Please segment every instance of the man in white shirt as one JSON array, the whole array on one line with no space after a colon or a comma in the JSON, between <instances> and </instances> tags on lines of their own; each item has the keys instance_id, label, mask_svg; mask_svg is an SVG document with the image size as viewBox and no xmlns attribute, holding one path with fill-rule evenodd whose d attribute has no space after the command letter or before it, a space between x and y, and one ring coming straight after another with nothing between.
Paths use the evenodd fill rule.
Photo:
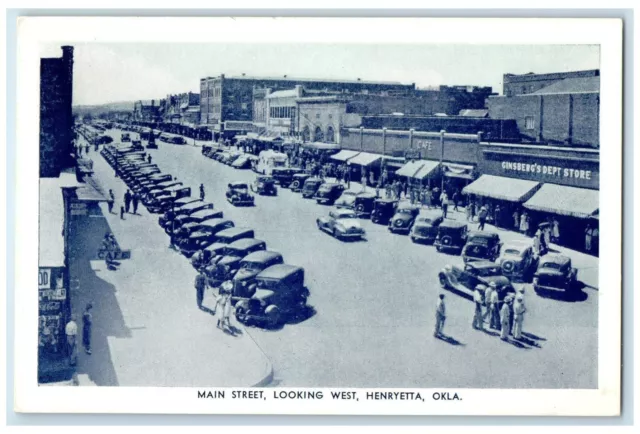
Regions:
<instances>
[{"instance_id":1,"label":"man in white shirt","mask_svg":"<svg viewBox=\"0 0 640 434\"><path fill-rule=\"evenodd\" d=\"M71 315L70 321L66 324L65 328L65 332L67 340L67 348L69 359L70 365L74 366L77 361L77 337L78 327L75 321L76 318L75 315Z\"/></svg>"},{"instance_id":2,"label":"man in white shirt","mask_svg":"<svg viewBox=\"0 0 640 434\"><path fill-rule=\"evenodd\" d=\"M523 297L520 295L518 295L515 303L514 304L514 320L513 335L515 339L521 339L523 321L523 317L526 310L524 303Z\"/></svg>"},{"instance_id":3,"label":"man in white shirt","mask_svg":"<svg viewBox=\"0 0 640 434\"><path fill-rule=\"evenodd\" d=\"M440 294L436 306L436 324L434 333L434 337L442 336L442 331L446 317L446 314L444 300L444 294Z\"/></svg>"},{"instance_id":4,"label":"man in white shirt","mask_svg":"<svg viewBox=\"0 0 640 434\"><path fill-rule=\"evenodd\" d=\"M479 330L483 329L483 321L482 306L483 298L482 294L487 288L483 285L477 285L474 291L473 296L475 308L473 319L473 328Z\"/></svg>"}]
</instances>

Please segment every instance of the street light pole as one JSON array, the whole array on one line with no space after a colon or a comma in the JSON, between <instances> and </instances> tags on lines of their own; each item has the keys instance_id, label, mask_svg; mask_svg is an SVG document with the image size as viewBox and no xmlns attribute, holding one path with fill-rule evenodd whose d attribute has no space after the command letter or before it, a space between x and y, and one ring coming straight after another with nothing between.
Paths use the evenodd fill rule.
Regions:
<instances>
[{"instance_id":1,"label":"street light pole","mask_svg":"<svg viewBox=\"0 0 640 434\"><path fill-rule=\"evenodd\" d=\"M443 165L444 157L444 135L446 132L444 129L440 131L440 142L441 150L440 161L441 183L441 193L445 192L444 191L444 169Z\"/></svg>"}]
</instances>

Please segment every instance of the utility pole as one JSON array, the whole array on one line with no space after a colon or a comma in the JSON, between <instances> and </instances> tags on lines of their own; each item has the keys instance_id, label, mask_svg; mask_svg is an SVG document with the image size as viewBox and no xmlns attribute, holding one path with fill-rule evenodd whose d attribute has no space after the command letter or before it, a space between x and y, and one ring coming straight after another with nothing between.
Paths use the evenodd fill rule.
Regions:
<instances>
[{"instance_id":1,"label":"utility pole","mask_svg":"<svg viewBox=\"0 0 640 434\"><path fill-rule=\"evenodd\" d=\"M441 152L440 161L441 183L441 193L444 192L444 169L443 165L444 159L444 136L446 132L444 129L440 131L440 140Z\"/></svg>"}]
</instances>

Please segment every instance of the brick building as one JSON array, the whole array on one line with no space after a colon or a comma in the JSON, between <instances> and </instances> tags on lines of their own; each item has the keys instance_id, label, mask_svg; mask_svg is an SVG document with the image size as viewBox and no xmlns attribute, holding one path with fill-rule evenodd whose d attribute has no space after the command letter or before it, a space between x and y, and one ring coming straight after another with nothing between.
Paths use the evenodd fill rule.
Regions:
<instances>
[{"instance_id":1,"label":"brick building","mask_svg":"<svg viewBox=\"0 0 640 434\"><path fill-rule=\"evenodd\" d=\"M162 122L162 118L164 110L165 102L167 100L160 100L158 104L156 104L156 100L151 100L150 102L142 101L135 101L132 116L133 121L140 122Z\"/></svg>"},{"instance_id":2,"label":"brick building","mask_svg":"<svg viewBox=\"0 0 640 434\"><path fill-rule=\"evenodd\" d=\"M200 108L200 95L196 93L189 92L175 95L167 95L165 99L165 105L163 115L163 119L165 123L190 124L198 124L200 120L199 116Z\"/></svg>"},{"instance_id":3,"label":"brick building","mask_svg":"<svg viewBox=\"0 0 640 434\"><path fill-rule=\"evenodd\" d=\"M504 96L494 96L487 99L490 119L514 119L517 125L520 133L520 141L532 143L546 143L558 145L599 148L599 112L600 106L599 91L600 83L598 70L551 74L527 74L523 76L505 75Z\"/></svg>"},{"instance_id":4,"label":"brick building","mask_svg":"<svg viewBox=\"0 0 640 434\"><path fill-rule=\"evenodd\" d=\"M72 104L73 72L73 46L62 46L62 58L42 58L40 65L40 177L58 177L62 169L71 167L75 164L72 156L73 150L73 125Z\"/></svg>"}]
</instances>

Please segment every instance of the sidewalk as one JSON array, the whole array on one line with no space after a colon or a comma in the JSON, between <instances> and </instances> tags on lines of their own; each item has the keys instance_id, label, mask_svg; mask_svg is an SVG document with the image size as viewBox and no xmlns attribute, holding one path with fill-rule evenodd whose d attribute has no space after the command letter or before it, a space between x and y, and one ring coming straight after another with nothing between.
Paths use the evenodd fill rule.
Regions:
<instances>
[{"instance_id":1,"label":"sidewalk","mask_svg":"<svg viewBox=\"0 0 640 434\"><path fill-rule=\"evenodd\" d=\"M157 215L148 213L143 207L138 209L138 215L127 214L122 221L117 214L108 214L107 204L100 204L101 214L88 218L84 227L76 232L73 246L75 250L72 266L72 310L78 316L80 328L82 313L87 302L93 302L93 319L92 356L79 349L77 373L80 385L117 386L166 386L185 387L228 386L245 387L268 384L273 374L271 362L246 332L232 318L232 324L240 330L236 338L216 328L217 318L197 308L194 281L196 273L186 258L168 248L169 240L157 223ZM96 253L100 242L106 231L113 233L122 249L132 249L132 259L123 260L117 270L107 270L104 261L96 259ZM113 171L99 154L94 153L95 174L107 190L113 188L118 209L126 188L122 181L113 177Z\"/></svg>"}]
</instances>

